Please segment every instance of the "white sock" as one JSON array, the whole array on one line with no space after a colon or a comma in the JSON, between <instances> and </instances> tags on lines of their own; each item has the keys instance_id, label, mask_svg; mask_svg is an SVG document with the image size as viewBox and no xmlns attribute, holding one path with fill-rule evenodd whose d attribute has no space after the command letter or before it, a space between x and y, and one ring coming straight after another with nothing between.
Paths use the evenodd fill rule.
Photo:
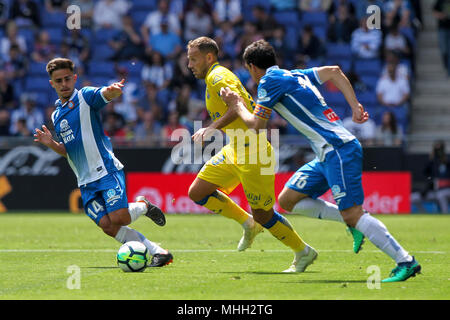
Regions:
<instances>
[{"instance_id":1,"label":"white sock","mask_svg":"<svg viewBox=\"0 0 450 320\"><path fill-rule=\"evenodd\" d=\"M371 216L371 215L367 213L362 215L356 225L356 229L363 233L370 241L382 251L388 255L398 263L409 261L412 261L412 258L390 234L385 225L380 221Z\"/></svg>"},{"instance_id":2,"label":"white sock","mask_svg":"<svg viewBox=\"0 0 450 320\"><path fill-rule=\"evenodd\" d=\"M146 213L147 211L147 205L143 202L136 202L132 203L129 203L128 205L128 209L131 219L131 223L137 220L141 215Z\"/></svg>"},{"instance_id":3,"label":"white sock","mask_svg":"<svg viewBox=\"0 0 450 320\"><path fill-rule=\"evenodd\" d=\"M126 226L122 226L117 233L115 237L116 240L123 244L129 241L138 241L144 244L147 248L152 256L157 253L166 253L166 251L155 243L150 241L143 235L139 232Z\"/></svg>"},{"instance_id":4,"label":"white sock","mask_svg":"<svg viewBox=\"0 0 450 320\"><path fill-rule=\"evenodd\" d=\"M345 223L339 210L337 205L318 199L305 198L301 200L296 204L292 210L292 213L295 213L313 218L321 219Z\"/></svg>"}]
</instances>

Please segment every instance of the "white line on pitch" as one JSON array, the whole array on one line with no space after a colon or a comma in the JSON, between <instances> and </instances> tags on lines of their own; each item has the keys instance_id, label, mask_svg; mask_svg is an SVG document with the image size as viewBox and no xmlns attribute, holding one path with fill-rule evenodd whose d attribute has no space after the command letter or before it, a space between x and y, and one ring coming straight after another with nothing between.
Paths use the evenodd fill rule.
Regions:
<instances>
[{"instance_id":1,"label":"white line on pitch","mask_svg":"<svg viewBox=\"0 0 450 320\"><path fill-rule=\"evenodd\" d=\"M82 252L90 253L115 252L118 250L110 249L0 249L0 253L61 253L84 253ZM199 253L217 252L230 253L237 252L237 250L227 249L175 249L170 252L190 253L188 252ZM247 250L247 252L291 252L291 250L280 250L265 249L261 250ZM414 253L433 254L446 254L446 251L414 251ZM349 252L354 252L351 250L317 250L320 252L340 252L344 253ZM376 250L368 250L360 252L376 253L382 251Z\"/></svg>"}]
</instances>

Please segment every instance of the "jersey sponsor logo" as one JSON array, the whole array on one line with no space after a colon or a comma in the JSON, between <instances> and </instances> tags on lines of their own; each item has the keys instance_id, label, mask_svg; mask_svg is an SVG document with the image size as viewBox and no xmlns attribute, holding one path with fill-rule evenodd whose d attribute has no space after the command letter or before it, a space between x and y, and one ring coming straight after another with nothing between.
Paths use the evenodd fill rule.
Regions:
<instances>
[{"instance_id":1,"label":"jersey sponsor logo","mask_svg":"<svg viewBox=\"0 0 450 320\"><path fill-rule=\"evenodd\" d=\"M334 121L340 120L339 116L330 108L326 110L323 113L327 119L331 122L336 122Z\"/></svg>"},{"instance_id":2,"label":"jersey sponsor logo","mask_svg":"<svg viewBox=\"0 0 450 320\"><path fill-rule=\"evenodd\" d=\"M208 113L212 120L213 121L214 121L221 117L221 114L218 112L212 112L208 110Z\"/></svg>"},{"instance_id":3,"label":"jersey sponsor logo","mask_svg":"<svg viewBox=\"0 0 450 320\"><path fill-rule=\"evenodd\" d=\"M66 144L71 141L75 140L75 138L72 130L66 119L63 119L60 124L60 135L64 143L65 144Z\"/></svg>"}]
</instances>

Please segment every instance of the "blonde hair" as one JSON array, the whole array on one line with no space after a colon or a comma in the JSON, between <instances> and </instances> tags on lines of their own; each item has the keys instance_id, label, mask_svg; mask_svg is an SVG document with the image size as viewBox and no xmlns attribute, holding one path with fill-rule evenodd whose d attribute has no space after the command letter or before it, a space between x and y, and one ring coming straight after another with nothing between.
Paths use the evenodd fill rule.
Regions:
<instances>
[{"instance_id":1,"label":"blonde hair","mask_svg":"<svg viewBox=\"0 0 450 320\"><path fill-rule=\"evenodd\" d=\"M217 57L219 53L219 48L216 42L212 39L208 37L203 36L198 38L197 38L188 42L187 47L188 49L193 48L198 48L200 52L205 53L213 53L215 57Z\"/></svg>"}]
</instances>

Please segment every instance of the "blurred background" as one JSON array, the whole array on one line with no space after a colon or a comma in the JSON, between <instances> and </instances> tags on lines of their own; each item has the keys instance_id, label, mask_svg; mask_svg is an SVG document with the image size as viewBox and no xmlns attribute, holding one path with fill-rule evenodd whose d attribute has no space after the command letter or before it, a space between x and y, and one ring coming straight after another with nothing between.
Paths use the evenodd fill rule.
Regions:
<instances>
[{"instance_id":1,"label":"blurred background","mask_svg":"<svg viewBox=\"0 0 450 320\"><path fill-rule=\"evenodd\" d=\"M256 87L242 63L241 56L244 48L253 41L264 38L276 48L280 67L289 69L338 64L353 84L358 98L372 117L363 126L352 123L350 109L341 93L329 82L319 88L329 106L333 108L348 129L363 143L366 198L371 211L380 213L449 212L450 188L450 165L446 157L450 141L450 107L447 96L450 86L450 0L139 0L0 0L0 198L0 210L64 210L79 211L80 205L74 177L64 159L33 143L33 130L45 123L52 130L50 117L57 96L49 84L45 66L53 57L67 57L75 62L79 88L86 86L102 86L126 78L126 87L122 97L102 110L104 129L113 142L115 153L137 180L128 179L130 197L145 190L169 212L196 212L201 210L185 199L186 185L176 186L181 174L193 175L201 168L201 164L183 164L174 160L171 147L179 142L170 140L171 133L180 127L193 133L195 121L202 120L205 127L210 120L204 105L205 81L195 79L188 68L185 47L189 40L205 35L215 39L221 48L219 62L234 72L252 95L256 96ZM279 130L280 138L278 190L285 180L282 174L294 171L313 157L307 141L292 127L274 113L270 121L270 128ZM72 12L66 9L74 4L81 9L81 29L67 28ZM366 11L372 4L381 9L379 18Z\"/></svg>"}]
</instances>

